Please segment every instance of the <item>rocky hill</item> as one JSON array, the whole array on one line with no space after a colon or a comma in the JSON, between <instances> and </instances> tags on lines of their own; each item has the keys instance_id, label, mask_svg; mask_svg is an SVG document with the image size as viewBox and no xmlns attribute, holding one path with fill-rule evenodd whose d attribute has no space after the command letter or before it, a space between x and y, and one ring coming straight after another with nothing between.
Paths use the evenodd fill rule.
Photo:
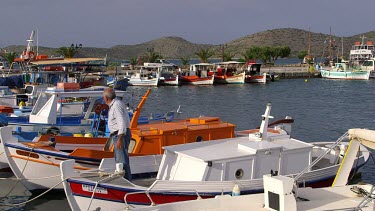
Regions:
<instances>
[{"instance_id":1,"label":"rocky hill","mask_svg":"<svg viewBox=\"0 0 375 211\"><path fill-rule=\"evenodd\" d=\"M108 48L83 47L78 53L77 57L105 57L107 54L110 59L119 60L133 58L144 54L149 49L153 49L161 54L165 58L173 58L188 57L195 58L194 53L202 49L209 48L216 53L214 57L220 57L220 45L196 44L179 37L164 37L144 43L133 45L119 45ZM299 51L307 50L308 42L308 31L304 30L289 28L277 29L260 32L250 35L225 43L225 51L229 51L233 53L238 57L250 47L255 45L260 46L289 46L292 51L291 57L295 57ZM311 52L312 55L318 57L322 56L323 50L327 53L327 49L330 39L328 34L310 32ZM361 41L360 36L363 35L369 40L375 42L375 31L359 34L349 37L343 37L344 53L347 56L352 45L356 41ZM40 53L57 56L55 48L39 47ZM330 38L334 44L338 46L341 56L341 37L333 36ZM26 46L9 46L4 49L15 52L21 52Z\"/></svg>"}]
</instances>

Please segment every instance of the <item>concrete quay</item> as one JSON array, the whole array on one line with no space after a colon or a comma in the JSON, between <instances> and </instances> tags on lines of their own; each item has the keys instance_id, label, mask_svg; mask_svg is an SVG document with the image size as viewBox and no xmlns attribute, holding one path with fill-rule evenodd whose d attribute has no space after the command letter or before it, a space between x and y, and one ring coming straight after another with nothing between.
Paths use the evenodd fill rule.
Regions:
<instances>
[{"instance_id":1,"label":"concrete quay","mask_svg":"<svg viewBox=\"0 0 375 211\"><path fill-rule=\"evenodd\" d=\"M272 67L261 67L261 73L269 73L269 74L273 73L279 75L280 78L283 79L302 78L311 78L320 77L320 72L314 69L309 71L309 68L306 66L274 66Z\"/></svg>"}]
</instances>

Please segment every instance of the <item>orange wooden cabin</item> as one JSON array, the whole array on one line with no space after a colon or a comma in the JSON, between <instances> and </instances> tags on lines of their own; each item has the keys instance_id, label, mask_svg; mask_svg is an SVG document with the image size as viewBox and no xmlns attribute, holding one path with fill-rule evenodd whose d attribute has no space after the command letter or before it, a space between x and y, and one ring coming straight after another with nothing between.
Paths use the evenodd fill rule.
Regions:
<instances>
[{"instance_id":1,"label":"orange wooden cabin","mask_svg":"<svg viewBox=\"0 0 375 211\"><path fill-rule=\"evenodd\" d=\"M173 122L163 122L151 124L146 124L138 125L138 119L143 106L151 90L148 90L139 104L133 116L130 126L132 134L132 139L129 148L130 155L139 155L162 154L164 151L162 147L167 146L194 142L199 141L204 141L228 138L233 138L235 135L235 125L230 123L224 122L218 117L199 117ZM103 146L106 144L107 138L100 137L96 138L91 137L55 136L55 141L59 146L68 145L75 145L80 146L84 145L88 146L91 144L102 144ZM99 159L113 157L113 145L109 151L99 150L88 149L83 147L74 149L70 156L97 158ZM23 143L26 145L33 145L33 147L55 150L46 143L50 139L51 135L41 135L37 143Z\"/></svg>"},{"instance_id":2,"label":"orange wooden cabin","mask_svg":"<svg viewBox=\"0 0 375 211\"><path fill-rule=\"evenodd\" d=\"M235 125L221 121L219 117L199 117L197 118L191 118L185 121L161 123L153 124L141 125L134 129L132 129L132 140L129 147L132 153L141 154L161 154L165 151L161 147L165 146L189 143L199 141L204 141L228 138L234 138L234 133Z\"/></svg>"}]
</instances>

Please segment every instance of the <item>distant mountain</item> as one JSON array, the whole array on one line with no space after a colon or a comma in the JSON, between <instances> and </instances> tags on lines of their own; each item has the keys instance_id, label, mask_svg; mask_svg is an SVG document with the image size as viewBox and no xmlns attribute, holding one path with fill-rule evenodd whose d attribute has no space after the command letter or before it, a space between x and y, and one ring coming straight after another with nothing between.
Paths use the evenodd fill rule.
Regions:
<instances>
[{"instance_id":1,"label":"distant mountain","mask_svg":"<svg viewBox=\"0 0 375 211\"><path fill-rule=\"evenodd\" d=\"M194 53L202 49L209 48L217 54L213 56L219 58L221 55L219 45L201 44L192 43L180 37L165 37L134 45L117 45L110 48L105 48L83 47L76 56L83 57L105 57L107 54L110 59L119 60L128 59L142 55L149 49L153 49L161 54L165 58L173 58L188 57L195 58ZM283 28L264 31L250 35L225 43L225 51L229 51L233 53L238 57L250 47L255 45L260 46L289 46L292 51L291 57L295 57L299 51L307 50L308 46L308 31L299 29L289 28ZM311 52L312 56L321 57L324 48L327 53L327 48L329 41L329 34L316 33L310 32ZM348 55L351 48L355 41L361 41L360 36L364 35L369 41L375 41L375 31L368 32L348 37L343 37L344 51L344 55ZM56 48L39 47L40 54L56 55ZM341 55L341 37L331 36L332 43L338 46L340 50L339 55ZM4 49L15 52L21 52L26 46L9 46Z\"/></svg>"},{"instance_id":2,"label":"distant mountain","mask_svg":"<svg viewBox=\"0 0 375 211\"><path fill-rule=\"evenodd\" d=\"M308 50L308 31L304 30L289 28L279 29L269 30L257 33L241 38L234 40L230 42L226 43L227 47L226 49L240 54L246 51L246 49L254 45L259 46L289 46L292 51L292 55L297 55L300 51L304 50ZM310 32L310 49L312 55L318 57L322 56L323 49L327 52L330 39L330 35L326 34ZM367 40L375 41L375 31L369 32L349 37L343 37L344 55L348 55L351 48L355 41L361 41L360 36L363 35L368 38ZM331 36L332 44L338 46L340 51L338 55L341 55L342 37ZM337 50L335 53L337 54Z\"/></svg>"}]
</instances>

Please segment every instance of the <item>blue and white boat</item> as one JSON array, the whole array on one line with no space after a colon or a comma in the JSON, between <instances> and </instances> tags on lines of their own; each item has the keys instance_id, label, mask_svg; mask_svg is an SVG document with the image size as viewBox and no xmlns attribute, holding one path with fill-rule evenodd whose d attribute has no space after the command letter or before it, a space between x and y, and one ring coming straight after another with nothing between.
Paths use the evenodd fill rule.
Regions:
<instances>
[{"instance_id":1,"label":"blue and white boat","mask_svg":"<svg viewBox=\"0 0 375 211\"><path fill-rule=\"evenodd\" d=\"M54 88L50 88L39 94L38 98L29 116L24 117L12 118L9 119L9 125L13 125L14 127L21 127L23 131L42 131L42 130L53 126L59 128L60 132L79 133L83 130L90 131L92 121L90 118L92 115L92 111L98 99L102 98L103 94L103 90L88 90L66 91ZM87 108L84 108L83 102L77 102L81 108L79 111L80 115L69 116L63 115L63 108L65 105L61 103L70 98L86 98ZM116 91L117 96L124 97L126 91Z\"/></svg>"}]
</instances>

